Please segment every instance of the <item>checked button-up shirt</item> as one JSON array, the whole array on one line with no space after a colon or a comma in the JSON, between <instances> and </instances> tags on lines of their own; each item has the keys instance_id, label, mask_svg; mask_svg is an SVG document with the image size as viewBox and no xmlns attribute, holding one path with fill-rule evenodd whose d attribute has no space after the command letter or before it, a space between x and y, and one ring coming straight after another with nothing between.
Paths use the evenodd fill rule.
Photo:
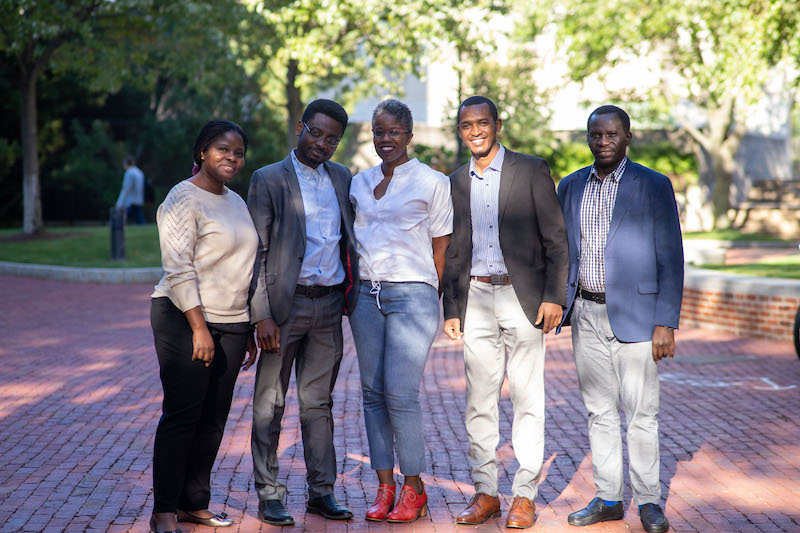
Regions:
<instances>
[{"instance_id":1,"label":"checked button-up shirt","mask_svg":"<svg viewBox=\"0 0 800 533\"><path fill-rule=\"evenodd\" d=\"M579 279L580 286L589 292L600 293L605 292L605 247L619 186L628 158L626 156L614 171L603 179L599 179L594 164L590 170L582 198L580 223L581 239Z\"/></svg>"}]
</instances>

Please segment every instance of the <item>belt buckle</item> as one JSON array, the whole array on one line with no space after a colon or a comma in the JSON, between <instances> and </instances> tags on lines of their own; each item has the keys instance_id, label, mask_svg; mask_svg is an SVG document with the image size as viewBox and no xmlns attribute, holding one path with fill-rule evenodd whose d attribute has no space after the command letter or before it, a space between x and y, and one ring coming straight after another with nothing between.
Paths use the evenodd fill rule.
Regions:
<instances>
[{"instance_id":1,"label":"belt buckle","mask_svg":"<svg viewBox=\"0 0 800 533\"><path fill-rule=\"evenodd\" d=\"M490 275L490 283L493 285L505 285L506 283L505 278L507 277L504 275Z\"/></svg>"}]
</instances>

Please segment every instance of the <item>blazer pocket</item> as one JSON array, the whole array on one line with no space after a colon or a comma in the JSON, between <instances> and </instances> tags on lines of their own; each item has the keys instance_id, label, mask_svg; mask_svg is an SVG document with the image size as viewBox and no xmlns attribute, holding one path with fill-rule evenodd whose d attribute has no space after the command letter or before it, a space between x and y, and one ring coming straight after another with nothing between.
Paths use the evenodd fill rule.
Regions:
<instances>
[{"instance_id":1,"label":"blazer pocket","mask_svg":"<svg viewBox=\"0 0 800 533\"><path fill-rule=\"evenodd\" d=\"M658 287L658 281L640 281L638 284L638 290L640 294L651 294L659 292Z\"/></svg>"},{"instance_id":2,"label":"blazer pocket","mask_svg":"<svg viewBox=\"0 0 800 533\"><path fill-rule=\"evenodd\" d=\"M270 285L270 284L274 284L277 278L277 273L270 273L265 276L265 284Z\"/></svg>"}]
</instances>

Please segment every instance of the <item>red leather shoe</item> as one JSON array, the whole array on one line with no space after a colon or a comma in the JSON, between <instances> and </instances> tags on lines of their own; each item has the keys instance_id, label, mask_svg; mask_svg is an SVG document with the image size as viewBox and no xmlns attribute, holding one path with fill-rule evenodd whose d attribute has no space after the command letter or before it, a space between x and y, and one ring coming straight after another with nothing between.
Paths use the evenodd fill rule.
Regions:
<instances>
[{"instance_id":1,"label":"red leather shoe","mask_svg":"<svg viewBox=\"0 0 800 533\"><path fill-rule=\"evenodd\" d=\"M422 494L417 494L413 488L407 485L403 485L399 499L395 507L387 516L388 522L397 523L403 523L412 522L423 516L427 516L427 495L423 486Z\"/></svg>"},{"instance_id":2,"label":"red leather shoe","mask_svg":"<svg viewBox=\"0 0 800 533\"><path fill-rule=\"evenodd\" d=\"M366 514L366 520L375 521L382 521L387 519L387 515L393 510L396 491L396 484L380 484L378 490L377 496L372 505L368 510Z\"/></svg>"}]
</instances>

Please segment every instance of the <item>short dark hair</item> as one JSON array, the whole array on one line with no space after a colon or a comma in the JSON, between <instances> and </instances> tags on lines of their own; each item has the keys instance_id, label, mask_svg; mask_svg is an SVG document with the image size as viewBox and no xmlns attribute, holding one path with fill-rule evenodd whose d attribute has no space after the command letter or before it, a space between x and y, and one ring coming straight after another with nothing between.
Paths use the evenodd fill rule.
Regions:
<instances>
[{"instance_id":1,"label":"short dark hair","mask_svg":"<svg viewBox=\"0 0 800 533\"><path fill-rule=\"evenodd\" d=\"M307 123L316 113L320 113L324 114L340 123L342 126L342 131L344 132L348 123L348 115L341 105L334 101L326 99L318 99L308 104L302 116L302 121Z\"/></svg>"},{"instance_id":2,"label":"short dark hair","mask_svg":"<svg viewBox=\"0 0 800 533\"><path fill-rule=\"evenodd\" d=\"M460 110L465 107L475 105L487 104L489 108L492 117L495 122L498 120L498 112L496 107L493 101L487 97L481 96L471 96L464 100L459 107L457 114L457 124L460 117Z\"/></svg>"},{"instance_id":3,"label":"short dark hair","mask_svg":"<svg viewBox=\"0 0 800 533\"><path fill-rule=\"evenodd\" d=\"M202 163L201 154L212 144L215 139L229 131L233 131L241 136L246 153L248 142L247 137L242 128L232 121L224 120L212 120L205 125L200 131L196 139L193 150L193 160L198 167L202 167Z\"/></svg>"},{"instance_id":4,"label":"short dark hair","mask_svg":"<svg viewBox=\"0 0 800 533\"><path fill-rule=\"evenodd\" d=\"M395 99L388 99L379 103L373 112L372 119L373 123L381 114L387 114L391 115L400 121L404 128L411 132L413 131L413 119L411 111L405 103Z\"/></svg>"},{"instance_id":5,"label":"short dark hair","mask_svg":"<svg viewBox=\"0 0 800 533\"><path fill-rule=\"evenodd\" d=\"M127 155L123 160L123 165L126 166L135 166L136 162L135 157L131 155Z\"/></svg>"},{"instance_id":6,"label":"short dark hair","mask_svg":"<svg viewBox=\"0 0 800 533\"><path fill-rule=\"evenodd\" d=\"M587 120L587 132L589 128L589 123L594 115L614 114L619 118L623 126L625 133L630 133L630 119L627 113L619 107L612 105L604 105L599 107L592 112Z\"/></svg>"}]
</instances>

